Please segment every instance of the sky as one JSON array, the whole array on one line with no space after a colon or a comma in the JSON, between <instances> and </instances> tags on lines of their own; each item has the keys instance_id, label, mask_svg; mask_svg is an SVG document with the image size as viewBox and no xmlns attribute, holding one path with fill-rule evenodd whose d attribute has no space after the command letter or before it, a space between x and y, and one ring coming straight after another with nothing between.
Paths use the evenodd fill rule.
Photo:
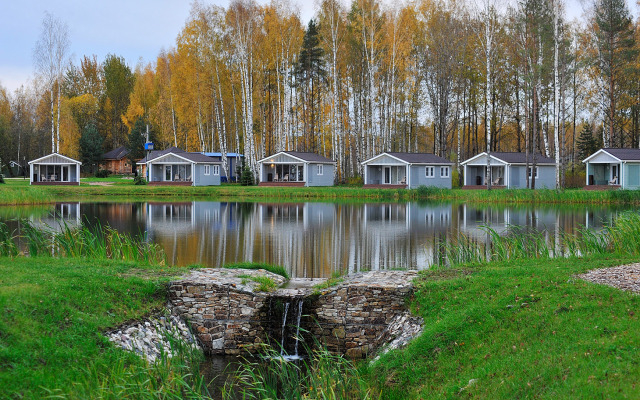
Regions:
<instances>
[{"instance_id":1,"label":"sky","mask_svg":"<svg viewBox=\"0 0 640 400\"><path fill-rule=\"evenodd\" d=\"M123 57L133 70L140 60L145 63L154 61L161 50L173 47L177 36L187 20L191 6L191 0L55 0L8 0L3 2L0 13L0 85L11 93L34 77L33 49L41 31L41 24L46 11L68 24L70 37L70 51L73 63L77 65L83 56L96 55L99 61L103 61L108 54L114 54ZM289 0L299 8L301 18L304 24L315 14L315 0ZM582 16L583 8L580 2L590 0L565 0L569 19ZM224 7L228 6L230 0L204 0L205 4L214 4ZM633 14L637 16L635 1L630 6ZM258 3L265 4L270 0L258 0ZM393 0L383 0L387 3L397 2Z\"/></svg>"}]
</instances>

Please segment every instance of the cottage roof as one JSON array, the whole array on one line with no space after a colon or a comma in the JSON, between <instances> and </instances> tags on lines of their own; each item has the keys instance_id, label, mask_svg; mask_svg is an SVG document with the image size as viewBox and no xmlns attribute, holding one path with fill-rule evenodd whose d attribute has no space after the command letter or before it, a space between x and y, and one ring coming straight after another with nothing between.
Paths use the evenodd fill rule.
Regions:
<instances>
[{"instance_id":1,"label":"cottage roof","mask_svg":"<svg viewBox=\"0 0 640 400\"><path fill-rule=\"evenodd\" d=\"M47 164L51 165L58 164L62 165L67 164L74 164L83 165L80 161L65 156L57 153L54 153L47 155L34 160L28 162L29 165L36 164Z\"/></svg>"},{"instance_id":2,"label":"cottage roof","mask_svg":"<svg viewBox=\"0 0 640 400\"><path fill-rule=\"evenodd\" d=\"M287 154L296 157L305 161L311 162L322 163L335 163L335 161L315 153L311 152L284 151Z\"/></svg>"},{"instance_id":3,"label":"cottage roof","mask_svg":"<svg viewBox=\"0 0 640 400\"><path fill-rule=\"evenodd\" d=\"M185 151L177 147L173 146L164 150L155 150L149 151L148 156L146 156L136 163L139 164L145 164L148 160L152 160L166 154L171 153L177 154L180 153L185 153Z\"/></svg>"},{"instance_id":4,"label":"cottage roof","mask_svg":"<svg viewBox=\"0 0 640 400\"><path fill-rule=\"evenodd\" d=\"M507 163L512 164L526 164L527 160L527 154L522 152L492 152L491 155ZM535 155L536 164L555 164L555 160L551 158L545 156L539 153ZM529 163L532 163L534 159L534 156L531 152L529 155Z\"/></svg>"},{"instance_id":5,"label":"cottage roof","mask_svg":"<svg viewBox=\"0 0 640 400\"><path fill-rule=\"evenodd\" d=\"M623 161L640 161L640 149L630 148L604 148L603 150L615 157Z\"/></svg>"},{"instance_id":6,"label":"cottage roof","mask_svg":"<svg viewBox=\"0 0 640 400\"><path fill-rule=\"evenodd\" d=\"M129 151L125 146L121 146L117 148L103 154L102 157L103 160L120 160L127 156L130 152Z\"/></svg>"},{"instance_id":7,"label":"cottage roof","mask_svg":"<svg viewBox=\"0 0 640 400\"><path fill-rule=\"evenodd\" d=\"M527 164L527 154L522 152L491 152L491 157L500 160L507 164ZM551 165L555 165L555 160L551 158L544 156L540 153L536 153L535 160L537 165L543 165L547 164ZM486 156L486 152L483 152L469 159L462 162L463 165L471 162L482 156ZM534 160L534 154L531 152L528 156L528 161L531 165Z\"/></svg>"},{"instance_id":8,"label":"cottage roof","mask_svg":"<svg viewBox=\"0 0 640 400\"><path fill-rule=\"evenodd\" d=\"M419 153L397 152L385 152L387 154L400 159L406 162L414 164L452 164L454 163L444 158L431 153Z\"/></svg>"},{"instance_id":9,"label":"cottage roof","mask_svg":"<svg viewBox=\"0 0 640 400\"><path fill-rule=\"evenodd\" d=\"M175 147L171 147L165 150L151 151L149 154L149 156L144 158L137 163L140 164L145 164L152 161L169 154L173 154L177 156L185 159L195 163L202 163L219 164L220 162L215 160L211 157L199 152L186 152L179 148Z\"/></svg>"},{"instance_id":10,"label":"cottage roof","mask_svg":"<svg viewBox=\"0 0 640 400\"><path fill-rule=\"evenodd\" d=\"M282 151L259 160L258 162L263 162L273 158L274 157L281 154L285 154L289 156L305 162L319 163L328 164L335 164L336 162L330 159L312 152L283 151Z\"/></svg>"}]
</instances>

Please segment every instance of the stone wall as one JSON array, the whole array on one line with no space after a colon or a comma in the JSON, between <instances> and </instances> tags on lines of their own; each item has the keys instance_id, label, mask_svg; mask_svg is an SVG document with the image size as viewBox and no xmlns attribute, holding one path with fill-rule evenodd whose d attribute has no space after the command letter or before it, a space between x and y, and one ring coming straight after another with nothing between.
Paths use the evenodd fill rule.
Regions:
<instances>
[{"instance_id":1,"label":"stone wall","mask_svg":"<svg viewBox=\"0 0 640 400\"><path fill-rule=\"evenodd\" d=\"M260 292L255 277L266 277L271 279L279 286L285 283L284 278L263 270L202 269L194 271L183 279L171 283L169 287L170 300L174 308L192 327L206 352L213 354L239 354L244 351L255 352L263 343L284 343L282 336L290 337L292 333L283 328L283 318L287 321L286 326L295 323L296 304L302 299L302 316L299 320L309 341L311 335L326 346L329 350L355 358L363 357L400 335L395 331L389 331L392 322L407 312L406 301L413 291L411 281L416 275L416 271L375 271L350 275L337 285L321 291L313 287L318 281L311 280L301 285L298 281L295 288L283 288L270 292Z\"/></svg>"}]
</instances>

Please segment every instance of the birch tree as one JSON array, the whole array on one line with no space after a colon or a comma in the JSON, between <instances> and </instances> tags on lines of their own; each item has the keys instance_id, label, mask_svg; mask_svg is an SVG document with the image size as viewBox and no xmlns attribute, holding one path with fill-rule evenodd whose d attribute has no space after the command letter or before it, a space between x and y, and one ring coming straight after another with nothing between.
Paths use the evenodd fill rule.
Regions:
<instances>
[{"instance_id":1,"label":"birch tree","mask_svg":"<svg viewBox=\"0 0 640 400\"><path fill-rule=\"evenodd\" d=\"M68 26L62 20L58 19L46 11L41 26L40 36L36 44L34 50L34 60L37 72L42 78L50 94L51 126L51 142L52 152L58 152L60 145L60 109L61 93L60 89L65 68L68 61L68 55L70 43ZM54 93L57 98L57 119L55 115Z\"/></svg>"}]
</instances>

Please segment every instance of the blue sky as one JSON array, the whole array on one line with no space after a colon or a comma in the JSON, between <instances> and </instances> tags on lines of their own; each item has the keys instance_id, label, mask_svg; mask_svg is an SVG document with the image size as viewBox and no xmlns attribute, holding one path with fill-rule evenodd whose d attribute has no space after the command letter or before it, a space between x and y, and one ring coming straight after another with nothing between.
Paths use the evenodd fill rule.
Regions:
<instances>
[{"instance_id":1,"label":"blue sky","mask_svg":"<svg viewBox=\"0 0 640 400\"><path fill-rule=\"evenodd\" d=\"M161 49L172 47L188 16L191 5L191 0L113 0L105 1L83 0L3 0L0 13L0 84L11 92L27 82L33 75L33 49L40 33L41 23L46 10L69 25L72 59L76 65L82 56L95 54L100 62L110 53L123 56L133 70L140 59L146 62L154 61ZM314 0L290 0L292 4L298 6L304 23L314 15ZM567 14L571 17L579 17L582 13L581 0L567 0ZM226 7L230 0L214 0L205 2ZM634 12L636 8L635 3L629 5ZM258 0L264 4L269 0Z\"/></svg>"}]
</instances>

